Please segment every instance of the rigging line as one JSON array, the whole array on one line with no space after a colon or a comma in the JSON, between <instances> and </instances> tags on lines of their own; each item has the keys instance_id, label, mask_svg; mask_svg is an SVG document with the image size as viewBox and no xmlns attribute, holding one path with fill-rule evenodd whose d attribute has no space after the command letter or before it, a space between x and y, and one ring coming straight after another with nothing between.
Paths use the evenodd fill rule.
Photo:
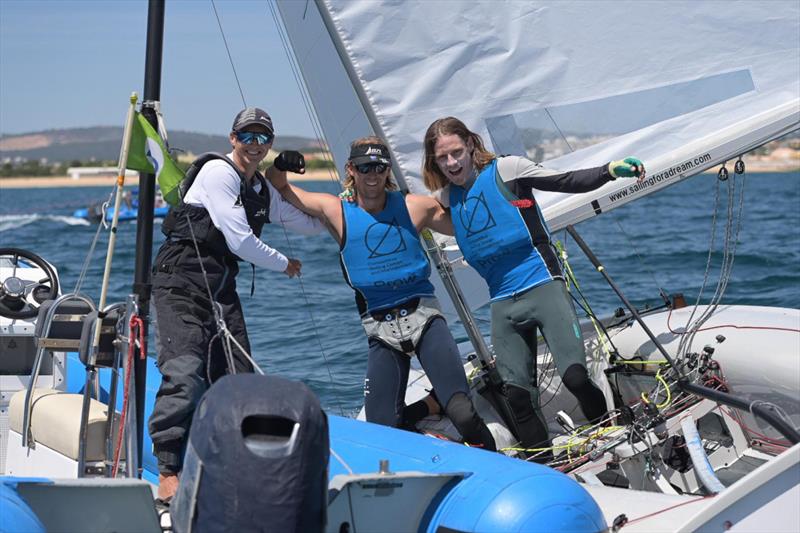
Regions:
<instances>
[{"instance_id":1,"label":"rigging line","mask_svg":"<svg viewBox=\"0 0 800 533\"><path fill-rule=\"evenodd\" d=\"M732 271L735 255L736 244L741 226L744 202L744 172L742 172L742 185L740 185L738 210L734 211L734 206L736 202L736 177L739 173L735 172L733 177L727 181L727 195L725 236L723 242L723 255L720 267L720 275L714 295L706 309L696 321L691 324L691 328L688 345L692 343L696 334L701 330L701 326L711 317L719 305L727 287ZM736 230L732 229L735 222Z\"/></svg>"},{"instance_id":2,"label":"rigging line","mask_svg":"<svg viewBox=\"0 0 800 533\"><path fill-rule=\"evenodd\" d=\"M718 177L715 184L715 190L714 207L712 211L712 217L707 260L702 283L695 303L692 307L692 311L687 319L684 327L685 333L681 336L677 350L678 359L683 359L692 343L689 337L694 327L693 319L699 305L708 280L712 262L714 245L716 238L716 231L717 213L719 209L720 189L720 181ZM724 161L720 172L726 167Z\"/></svg>"},{"instance_id":3,"label":"rigging line","mask_svg":"<svg viewBox=\"0 0 800 533\"><path fill-rule=\"evenodd\" d=\"M290 48L287 37L272 2L268 0L267 5L276 28L302 100L317 141L320 146L326 146L322 139L321 128L306 90L300 79L299 68ZM297 276L301 291L314 331L314 335L324 360L332 390L334 399L341 415L345 416L344 409L337 392L330 363L324 348L312 307L301 276ZM294 250L285 226L281 224L286 242L291 255L295 255ZM329 178L338 184L342 190L341 182L337 179L333 170L329 169ZM330 152L326 150L325 159L333 162Z\"/></svg>"},{"instance_id":4,"label":"rigging line","mask_svg":"<svg viewBox=\"0 0 800 533\"><path fill-rule=\"evenodd\" d=\"M78 295L88 272L88 271L102 228L106 227L105 222L106 210L105 207L101 210L101 220L96 231L81 269L73 292ZM105 204L109 203L116 192L118 185L114 185L108 199Z\"/></svg>"},{"instance_id":5,"label":"rigging line","mask_svg":"<svg viewBox=\"0 0 800 533\"><path fill-rule=\"evenodd\" d=\"M552 116L548 108L544 107L543 109L564 141L569 149L570 152L575 152L574 148L572 147L564 134Z\"/></svg>"},{"instance_id":6,"label":"rigging line","mask_svg":"<svg viewBox=\"0 0 800 533\"><path fill-rule=\"evenodd\" d=\"M300 285L301 293L303 296L306 308L308 312L314 332L314 336L317 341L319 348L325 362L325 366L328 374L334 398L341 416L345 416L344 408L340 400L338 390L335 384L330 362L322 344L318 326L306 291L303 283L302 276L298 274L297 278ZM291 255L295 257L294 249L289 238L286 228L283 223L283 219L281 217L281 226Z\"/></svg>"},{"instance_id":7,"label":"rigging line","mask_svg":"<svg viewBox=\"0 0 800 533\"><path fill-rule=\"evenodd\" d=\"M244 107L247 107L247 105L234 63L232 58L228 44L214 0L210 0L218 25L223 41L229 60Z\"/></svg>"},{"instance_id":8,"label":"rigging line","mask_svg":"<svg viewBox=\"0 0 800 533\"><path fill-rule=\"evenodd\" d=\"M291 47L285 29L281 23L275 7L272 1L267 0L267 4L269 11L277 30L280 41L290 67L308 118L314 132L315 138L320 147L325 147L323 154L324 159L333 165L328 169L329 179L339 184L340 190L343 188L337 176L335 164L331 153L327 144L324 140L324 135L309 94L304 84L301 80L302 74L299 69L299 65Z\"/></svg>"},{"instance_id":9,"label":"rigging line","mask_svg":"<svg viewBox=\"0 0 800 533\"><path fill-rule=\"evenodd\" d=\"M223 332L228 338L231 336L220 310L217 306L208 280L207 273L202 258L191 220L188 211L185 215L190 232L191 238L202 274L205 287L209 298L209 302L213 312L215 323L219 331ZM222 341L222 347L227 359L232 361L232 353L230 353L230 345ZM206 364L210 367L210 359ZM226 271L225 275L227 275L227 264L225 267Z\"/></svg>"}]
</instances>

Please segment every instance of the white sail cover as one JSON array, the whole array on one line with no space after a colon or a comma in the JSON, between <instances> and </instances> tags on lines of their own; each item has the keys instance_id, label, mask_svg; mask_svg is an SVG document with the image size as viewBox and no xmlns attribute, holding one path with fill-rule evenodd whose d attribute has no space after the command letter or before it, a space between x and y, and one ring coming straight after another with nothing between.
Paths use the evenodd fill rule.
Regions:
<instances>
[{"instance_id":1,"label":"white sail cover","mask_svg":"<svg viewBox=\"0 0 800 533\"><path fill-rule=\"evenodd\" d=\"M425 192L420 183L423 133L434 119L450 115L460 118L497 153L525 155L555 169L587 168L632 154L644 160L649 178L641 184L619 179L594 192L577 195L537 192L536 197L552 230L589 218L735 157L800 126L800 3L795 0L751 1L498 1L402 1L278 0L279 10L324 133L339 167L345 162L350 140L375 132L387 139L396 161L395 172L415 192Z\"/></svg>"}]
</instances>

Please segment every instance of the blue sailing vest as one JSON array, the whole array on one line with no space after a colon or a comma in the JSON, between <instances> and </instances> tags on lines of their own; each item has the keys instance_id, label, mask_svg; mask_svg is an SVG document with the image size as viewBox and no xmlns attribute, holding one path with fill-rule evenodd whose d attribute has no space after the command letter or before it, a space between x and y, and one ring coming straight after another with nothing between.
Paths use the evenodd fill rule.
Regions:
<instances>
[{"instance_id":1,"label":"blue sailing vest","mask_svg":"<svg viewBox=\"0 0 800 533\"><path fill-rule=\"evenodd\" d=\"M478 175L469 191L462 187L451 184L449 197L452 219L458 244L465 259L487 282L492 302L505 299L553 279L542 257L533 244L531 234L518 208L511 203L498 186L497 163L496 158Z\"/></svg>"},{"instance_id":2,"label":"blue sailing vest","mask_svg":"<svg viewBox=\"0 0 800 533\"><path fill-rule=\"evenodd\" d=\"M368 312L396 306L413 298L434 296L434 288L428 279L431 272L429 263L419 243L419 235L411 220L402 193L394 191L387 192L386 207L377 214L368 213L355 203L343 201L344 236L340 252L345 281L364 298Z\"/></svg>"}]
</instances>

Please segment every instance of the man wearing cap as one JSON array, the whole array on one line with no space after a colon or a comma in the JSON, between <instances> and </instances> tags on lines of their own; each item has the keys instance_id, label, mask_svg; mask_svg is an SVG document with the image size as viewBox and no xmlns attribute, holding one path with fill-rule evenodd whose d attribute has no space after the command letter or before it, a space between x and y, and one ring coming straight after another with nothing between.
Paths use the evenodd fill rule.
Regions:
<instances>
[{"instance_id":1,"label":"man wearing cap","mask_svg":"<svg viewBox=\"0 0 800 533\"><path fill-rule=\"evenodd\" d=\"M163 377L149 422L149 428L159 469L159 499L166 501L175 493L189 429L196 404L211 382L227 373L254 371L249 342L235 281L239 260L293 277L300 275L301 265L299 259L289 258L259 239L264 223L275 222L300 233L313 234L323 230L322 224L285 201L256 168L272 147L274 132L271 117L262 109L249 107L236 114L229 138L233 149L228 155L204 154L190 168L181 186L182 200L178 206L171 208L161 228L167 238L158 253L153 266L153 301L157 312L158 344L158 365ZM284 151L277 156L266 175L284 179L287 171L304 173L304 157L297 151ZM228 353L223 352L223 343L229 344L217 324L214 308L237 346Z\"/></svg>"},{"instance_id":2,"label":"man wearing cap","mask_svg":"<svg viewBox=\"0 0 800 533\"><path fill-rule=\"evenodd\" d=\"M405 409L404 401L411 356L416 355L423 367L446 414L467 442L494 451L495 443L489 430L474 408L456 344L448 328L429 280L430 265L419 242L419 231L426 227L452 234L452 224L437 201L429 197L414 195L403 196L390 179L391 160L388 149L379 137L365 137L352 142L344 186L354 194L351 202L329 194L308 192L288 183L285 175L270 176L272 182L285 198L304 211L323 220L340 247L340 258L345 280L355 290L356 302L369 343L368 367L365 382L365 408L367 421L395 427L408 426L439 406L435 401L419 402Z\"/></svg>"}]
</instances>

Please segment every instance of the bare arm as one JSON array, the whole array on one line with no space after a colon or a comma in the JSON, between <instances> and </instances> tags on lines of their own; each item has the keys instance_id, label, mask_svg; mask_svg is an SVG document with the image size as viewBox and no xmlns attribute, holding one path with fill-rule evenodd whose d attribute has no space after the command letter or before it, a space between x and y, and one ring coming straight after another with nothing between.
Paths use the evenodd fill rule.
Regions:
<instances>
[{"instance_id":1,"label":"bare arm","mask_svg":"<svg viewBox=\"0 0 800 533\"><path fill-rule=\"evenodd\" d=\"M307 191L293 184L289 184L285 173L271 167L266 171L266 176L286 201L302 211L321 220L326 226L336 241L341 243L342 229L342 216L341 203L338 197L327 193L316 193Z\"/></svg>"},{"instance_id":2,"label":"bare arm","mask_svg":"<svg viewBox=\"0 0 800 533\"><path fill-rule=\"evenodd\" d=\"M453 235L454 231L449 211L443 208L441 204L435 199L431 197L412 194L408 194L405 199L412 220L419 232L425 228L429 228L437 232L448 235Z\"/></svg>"},{"instance_id":3,"label":"bare arm","mask_svg":"<svg viewBox=\"0 0 800 533\"><path fill-rule=\"evenodd\" d=\"M278 170L273 166L266 170L266 177L270 182L286 201L302 211L310 215L321 219L324 218L324 208L327 202L332 200L336 201L336 197L326 193L316 193L307 191L295 185L289 183L286 177L286 173Z\"/></svg>"}]
</instances>

